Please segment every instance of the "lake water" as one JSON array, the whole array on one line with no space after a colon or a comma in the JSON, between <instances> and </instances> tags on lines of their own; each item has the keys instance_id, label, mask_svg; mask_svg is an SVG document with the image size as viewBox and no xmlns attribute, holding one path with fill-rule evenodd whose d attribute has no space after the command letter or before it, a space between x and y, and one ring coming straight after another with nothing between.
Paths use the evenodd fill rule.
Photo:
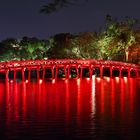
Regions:
<instances>
[{"instance_id":1,"label":"lake water","mask_svg":"<svg viewBox=\"0 0 140 140\"><path fill-rule=\"evenodd\" d=\"M83 79L75 79L63 80L59 79L55 81L51 81L41 82L43 81L35 82L14 82L12 81L8 83L0 82L0 139L19 139L23 140L28 139L45 139L49 140L68 139L82 139L101 140L108 139L106 140L131 139L140 139L140 80L135 78L109 78L105 77L102 79L93 77L92 80L87 78Z\"/></svg>"}]
</instances>

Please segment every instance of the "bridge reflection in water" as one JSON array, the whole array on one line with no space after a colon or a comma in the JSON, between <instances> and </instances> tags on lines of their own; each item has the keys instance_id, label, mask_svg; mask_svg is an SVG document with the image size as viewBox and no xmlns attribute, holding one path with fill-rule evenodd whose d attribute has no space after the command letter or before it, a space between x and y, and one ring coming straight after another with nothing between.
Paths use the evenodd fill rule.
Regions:
<instances>
[{"instance_id":1,"label":"bridge reflection in water","mask_svg":"<svg viewBox=\"0 0 140 140\"><path fill-rule=\"evenodd\" d=\"M37 80L41 79L43 80L47 78L57 79L58 78L67 78L65 79L73 78L77 78L88 77L92 78L92 75L96 75L102 78L103 76L114 77L120 77L120 78L125 76L129 78L133 77L137 77L137 79L140 75L140 67L134 64L125 63L112 61L94 60L28 60L26 61L21 61L1 62L0 65L0 76L7 80L12 79L17 80L15 79L19 79L19 76L23 81L27 80L30 81L31 79L36 78Z\"/></svg>"},{"instance_id":2,"label":"bridge reflection in water","mask_svg":"<svg viewBox=\"0 0 140 140\"><path fill-rule=\"evenodd\" d=\"M92 79L88 78L80 79L67 79L63 80L59 79L53 82L48 81L46 82L30 82L26 83L25 81L19 82L1 82L0 85L0 126L0 137L4 139L12 138L23 139L57 139L61 138L68 139L83 139L87 138L107 139L112 138L132 139L139 138L139 128L140 124L139 119L140 115L139 110L139 105L140 95L139 93L140 83L139 79L135 78L129 78L125 77L121 78L117 77L112 78L106 77L102 78L98 77L92 77Z\"/></svg>"}]
</instances>

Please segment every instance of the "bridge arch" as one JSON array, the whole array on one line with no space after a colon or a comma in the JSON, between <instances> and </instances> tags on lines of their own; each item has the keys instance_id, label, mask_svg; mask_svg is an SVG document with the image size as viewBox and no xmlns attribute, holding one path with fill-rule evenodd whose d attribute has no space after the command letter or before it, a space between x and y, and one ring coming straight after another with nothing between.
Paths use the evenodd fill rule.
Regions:
<instances>
[{"instance_id":1,"label":"bridge arch","mask_svg":"<svg viewBox=\"0 0 140 140\"><path fill-rule=\"evenodd\" d=\"M71 69L75 69L77 79L78 78L82 78L84 69L88 69L89 77L92 78L93 72L95 75L95 72L98 76L103 77L105 69L108 69L110 76L111 77L115 76L113 72L118 71L119 75L116 76L120 77L124 76L131 77L136 77L136 78L140 77L140 68L138 65L120 62L114 61L93 60L80 60L66 59L63 59L59 60L32 60L18 61L0 62L0 73L6 74L5 75L5 79L9 79L9 71L14 71L14 79L18 78L16 76L17 71L20 71L22 76L22 80L25 80L25 71L28 71L28 80L32 79L31 78L31 71L35 70L37 75L37 79L44 79L45 77L46 69L50 69L52 76L51 76L54 80L54 78L58 78L59 70L62 70L65 76L65 78L70 78L71 73Z\"/></svg>"}]
</instances>

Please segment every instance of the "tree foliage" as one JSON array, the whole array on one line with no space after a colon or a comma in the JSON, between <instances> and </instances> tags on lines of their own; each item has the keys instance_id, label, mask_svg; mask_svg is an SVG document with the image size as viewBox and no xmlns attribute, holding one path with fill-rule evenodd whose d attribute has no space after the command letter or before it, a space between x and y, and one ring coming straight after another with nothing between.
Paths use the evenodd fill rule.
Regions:
<instances>
[{"instance_id":1,"label":"tree foliage","mask_svg":"<svg viewBox=\"0 0 140 140\"><path fill-rule=\"evenodd\" d=\"M71 50L72 50L71 42L73 37L71 34L67 33L60 33L62 34L58 34L51 38L51 46L47 52L48 59L49 58L54 58L52 59L60 58L58 59L65 58L74 58L74 55Z\"/></svg>"},{"instance_id":2,"label":"tree foliage","mask_svg":"<svg viewBox=\"0 0 140 140\"><path fill-rule=\"evenodd\" d=\"M46 52L48 48L47 46L47 42L40 40L36 39L38 38L33 38L23 37L23 39L19 41L18 41L15 39L9 39L3 40L0 44L0 61L5 61L16 60L20 60L33 59L31 60L38 59L45 59L46 57Z\"/></svg>"},{"instance_id":3,"label":"tree foliage","mask_svg":"<svg viewBox=\"0 0 140 140\"><path fill-rule=\"evenodd\" d=\"M82 2L81 0L52 0L51 2L46 4L47 5L42 6L41 10L39 11L42 13L44 13L49 14L57 11L65 7L67 7L71 5L76 5ZM84 0L86 2L89 0Z\"/></svg>"},{"instance_id":4,"label":"tree foliage","mask_svg":"<svg viewBox=\"0 0 140 140\"><path fill-rule=\"evenodd\" d=\"M135 38L134 29L133 29L134 27L137 23L137 21L133 19L128 20L128 17L123 20L124 21L119 21L115 19L114 20L111 16L107 15L106 20L107 25L106 26L106 30L99 35L98 44L98 45L101 49L100 48L100 53L99 55L101 59L113 59L118 56L121 52L122 54L123 55L127 55L124 53L126 53L129 47L130 46L135 43ZM126 56L125 57L126 59Z\"/></svg>"},{"instance_id":5,"label":"tree foliage","mask_svg":"<svg viewBox=\"0 0 140 140\"><path fill-rule=\"evenodd\" d=\"M21 49L20 51L21 59L33 59L31 60L38 59L43 59L45 57L47 49L46 43L43 41L39 40L36 38L23 38L20 43Z\"/></svg>"},{"instance_id":6,"label":"tree foliage","mask_svg":"<svg viewBox=\"0 0 140 140\"><path fill-rule=\"evenodd\" d=\"M96 43L97 39L97 37L96 33L84 32L85 33L80 33L77 37L72 40L72 50L76 55L77 58L89 59L94 58L94 59L98 58L97 53L98 55L99 48L98 48Z\"/></svg>"},{"instance_id":7,"label":"tree foliage","mask_svg":"<svg viewBox=\"0 0 140 140\"><path fill-rule=\"evenodd\" d=\"M128 55L129 49L130 47L133 51L132 47L136 48L135 47L136 43L138 48L139 47L138 43L140 42L140 33L139 28L135 28L139 24L138 20L132 19L128 20L130 19L127 17L122 20L118 20L111 17L111 16L107 15L106 20L106 26L103 31L99 32L85 32L77 34L63 33L58 34L51 37L47 40L40 40L36 38L32 38L24 37L20 40L19 40L12 38L7 39L0 42L0 61L20 60L31 59L33 60L38 59L74 59L88 59L119 60L128 61ZM140 59L135 61L137 63Z\"/></svg>"},{"instance_id":8,"label":"tree foliage","mask_svg":"<svg viewBox=\"0 0 140 140\"><path fill-rule=\"evenodd\" d=\"M14 60L18 60L19 51L19 47L17 39L11 38L7 38L9 39L3 40L0 44L0 61L5 61Z\"/></svg>"}]
</instances>

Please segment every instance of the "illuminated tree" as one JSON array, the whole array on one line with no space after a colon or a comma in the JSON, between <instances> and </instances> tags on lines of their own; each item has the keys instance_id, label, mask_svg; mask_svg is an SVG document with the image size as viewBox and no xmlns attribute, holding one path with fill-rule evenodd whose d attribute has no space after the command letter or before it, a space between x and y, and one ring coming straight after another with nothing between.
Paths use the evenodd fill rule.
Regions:
<instances>
[{"instance_id":1,"label":"illuminated tree","mask_svg":"<svg viewBox=\"0 0 140 140\"><path fill-rule=\"evenodd\" d=\"M97 46L97 37L96 33L84 32L85 33L80 33L77 37L72 40L72 51L76 54L77 58L87 59L91 59L92 58L96 59L98 58L98 54L99 48Z\"/></svg>"},{"instance_id":2,"label":"illuminated tree","mask_svg":"<svg viewBox=\"0 0 140 140\"><path fill-rule=\"evenodd\" d=\"M95 59L99 56L97 55L99 50L96 44L97 37L96 37L95 33L84 32L86 33L81 33L78 35L72 35L67 33L63 34L59 34L53 37L53 41L52 46L47 52L48 59L49 58L60 58L58 59L67 58L72 58L83 59L87 59L94 58Z\"/></svg>"},{"instance_id":3,"label":"illuminated tree","mask_svg":"<svg viewBox=\"0 0 140 140\"><path fill-rule=\"evenodd\" d=\"M9 39L3 40L0 44L0 61L6 61L15 60L19 60L19 50L20 46L19 48L19 43L17 39L11 38L7 38Z\"/></svg>"},{"instance_id":4,"label":"illuminated tree","mask_svg":"<svg viewBox=\"0 0 140 140\"><path fill-rule=\"evenodd\" d=\"M30 59L34 60L35 59L44 59L46 57L46 53L47 49L48 49L46 44L45 41L42 41L35 38L30 38L24 37L21 41L20 43L21 49L20 51L21 59Z\"/></svg>"},{"instance_id":5,"label":"illuminated tree","mask_svg":"<svg viewBox=\"0 0 140 140\"><path fill-rule=\"evenodd\" d=\"M118 20L112 18L111 16L107 15L107 25L106 30L99 35L98 46L100 47L100 51L101 50L99 55L101 59L112 59L115 55L119 55L119 54L124 52L125 54L124 53L127 62L128 60L128 50L129 46L130 46L135 43L135 38L133 26L136 25L137 21L135 20L128 20L128 18L126 18L123 22L117 21Z\"/></svg>"},{"instance_id":6,"label":"illuminated tree","mask_svg":"<svg viewBox=\"0 0 140 140\"><path fill-rule=\"evenodd\" d=\"M50 46L51 46L47 52L47 54L48 58L60 58L58 59L67 58L75 58L75 56L72 52L72 48L71 43L72 39L72 35L68 33L60 33L62 34L58 34L53 37L52 36L50 40L49 38Z\"/></svg>"}]
</instances>

